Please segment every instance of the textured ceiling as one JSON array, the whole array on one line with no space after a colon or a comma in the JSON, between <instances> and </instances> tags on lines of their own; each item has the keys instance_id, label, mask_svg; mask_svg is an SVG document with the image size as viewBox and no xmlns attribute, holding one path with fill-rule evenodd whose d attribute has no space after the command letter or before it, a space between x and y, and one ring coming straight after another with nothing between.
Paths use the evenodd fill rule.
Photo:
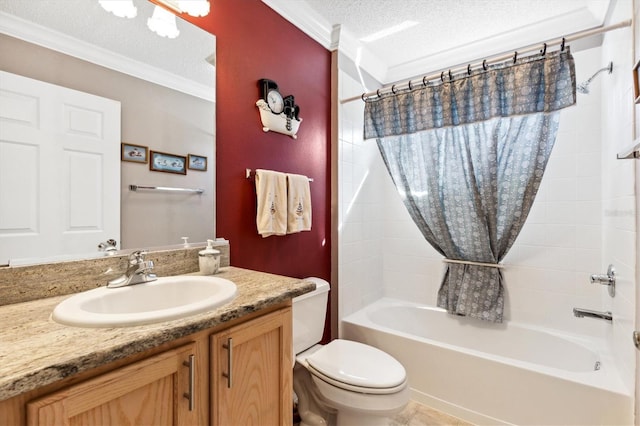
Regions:
<instances>
[{"instance_id":1,"label":"textured ceiling","mask_svg":"<svg viewBox=\"0 0 640 426\"><path fill-rule=\"evenodd\" d=\"M305 25L298 25L305 15L316 15L312 22L321 22L331 28L337 25L372 56L370 63L377 62L384 64L386 71L376 76L384 83L417 75L418 68L422 72L434 70L466 61L563 36L602 25L611 0L263 0L304 30ZM360 39L384 29L400 24L405 21L416 21L417 25L375 41L365 42ZM295 9L305 9L305 13L295 14Z\"/></svg>"},{"instance_id":2,"label":"textured ceiling","mask_svg":"<svg viewBox=\"0 0 640 426\"><path fill-rule=\"evenodd\" d=\"M419 22L415 26L382 39L365 44L372 50L380 53L380 57L388 58L394 63L403 63L414 59L416 54L429 55L475 41L504 33L584 7L589 0L404 0L305 0L310 6L332 24L343 24L355 38L359 39L381 30L409 20Z\"/></svg>"},{"instance_id":3,"label":"textured ceiling","mask_svg":"<svg viewBox=\"0 0 640 426\"><path fill-rule=\"evenodd\" d=\"M331 33L334 26L340 25L342 40L348 38L362 48L361 66L380 82L385 83L396 81L526 45L601 25L611 0L262 0L274 7L278 5L300 12L291 21L306 31L303 21L312 22L326 33ZM210 86L213 77L209 67L203 60L215 52L215 37L179 19L177 23L182 35L173 40L159 37L146 28L146 19L152 14L153 6L146 0L133 0L138 9L138 16L132 20L115 17L101 8L96 0L0 0L0 11L12 14L127 56ZM417 25L373 42L359 41L363 37L408 20L417 21ZM215 13L215 0L212 0L212 13Z\"/></svg>"},{"instance_id":4,"label":"textured ceiling","mask_svg":"<svg viewBox=\"0 0 640 426\"><path fill-rule=\"evenodd\" d=\"M215 37L193 25L177 18L180 35L174 39L163 38L150 31L146 25L146 19L152 15L154 6L146 0L133 0L139 12L134 19L119 18L106 11L99 5L98 0L0 0L0 11L10 14L136 60L211 87L215 85L215 75L212 66L205 61L211 54L215 55Z\"/></svg>"}]
</instances>

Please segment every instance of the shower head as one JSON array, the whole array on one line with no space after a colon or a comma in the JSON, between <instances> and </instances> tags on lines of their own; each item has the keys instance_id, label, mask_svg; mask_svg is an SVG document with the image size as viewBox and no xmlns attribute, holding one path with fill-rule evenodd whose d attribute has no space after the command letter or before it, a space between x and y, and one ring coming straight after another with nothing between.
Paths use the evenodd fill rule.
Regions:
<instances>
[{"instance_id":1,"label":"shower head","mask_svg":"<svg viewBox=\"0 0 640 426\"><path fill-rule=\"evenodd\" d=\"M577 84L576 89L577 92L585 94L589 94L589 85L595 77L599 74L604 71L608 71L609 74L613 73L612 72L613 66L613 62L610 62L607 67L605 67L599 70L594 74L587 80L581 83Z\"/></svg>"}]
</instances>

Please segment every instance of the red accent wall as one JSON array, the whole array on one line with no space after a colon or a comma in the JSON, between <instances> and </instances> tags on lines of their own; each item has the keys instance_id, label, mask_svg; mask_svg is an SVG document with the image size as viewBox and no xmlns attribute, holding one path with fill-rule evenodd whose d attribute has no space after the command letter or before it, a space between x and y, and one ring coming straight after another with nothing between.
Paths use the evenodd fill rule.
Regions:
<instances>
[{"instance_id":1,"label":"red accent wall","mask_svg":"<svg viewBox=\"0 0 640 426\"><path fill-rule=\"evenodd\" d=\"M296 277L317 276L330 281L330 139L331 53L259 0L213 0L208 17L188 19L217 37L216 173L217 189L216 203L217 235L230 240L232 266ZM307 175L315 180L311 184L312 206L312 231L290 235L263 238L257 233L255 181L245 178L245 168L261 168ZM261 77L276 81L283 96L293 94L302 119L297 139L273 132L263 133L256 102L260 97L258 81Z\"/></svg>"}]
</instances>

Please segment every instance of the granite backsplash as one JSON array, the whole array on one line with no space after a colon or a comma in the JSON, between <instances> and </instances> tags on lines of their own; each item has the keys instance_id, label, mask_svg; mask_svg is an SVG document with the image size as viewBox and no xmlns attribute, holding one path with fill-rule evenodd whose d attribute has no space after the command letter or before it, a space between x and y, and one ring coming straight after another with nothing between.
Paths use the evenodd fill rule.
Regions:
<instances>
[{"instance_id":1,"label":"granite backsplash","mask_svg":"<svg viewBox=\"0 0 640 426\"><path fill-rule=\"evenodd\" d=\"M124 273L128 266L128 254L130 250L121 254L86 260L67 261L34 265L0 267L0 306L79 292L106 285L108 281L115 278ZM154 261L154 273L161 277L191 273L199 271L198 253L205 246L192 246L194 247L160 250L150 250L144 259ZM215 241L214 248L221 251L220 267L230 266L230 253L228 241L222 242Z\"/></svg>"}]
</instances>

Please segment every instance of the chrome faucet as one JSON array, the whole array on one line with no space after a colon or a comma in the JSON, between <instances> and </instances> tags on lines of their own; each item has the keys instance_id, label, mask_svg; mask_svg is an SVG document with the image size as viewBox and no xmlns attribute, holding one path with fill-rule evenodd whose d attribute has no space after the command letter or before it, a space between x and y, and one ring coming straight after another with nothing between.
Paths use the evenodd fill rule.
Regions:
<instances>
[{"instance_id":1,"label":"chrome faucet","mask_svg":"<svg viewBox=\"0 0 640 426\"><path fill-rule=\"evenodd\" d=\"M611 322L612 320L612 314L610 311L602 312L579 308L573 308L573 312L575 317L581 318L586 317L601 319Z\"/></svg>"},{"instance_id":2,"label":"chrome faucet","mask_svg":"<svg viewBox=\"0 0 640 426\"><path fill-rule=\"evenodd\" d=\"M610 264L607 271L606 275L604 274L592 274L590 277L590 281L592 284L596 283L608 286L608 292L611 297L615 297L616 272L614 265Z\"/></svg>"},{"instance_id":3,"label":"chrome faucet","mask_svg":"<svg viewBox=\"0 0 640 426\"><path fill-rule=\"evenodd\" d=\"M112 239L109 239L104 242L99 243L98 246L98 250L101 252L105 252L106 255L113 255L117 253L117 244L116 240Z\"/></svg>"},{"instance_id":4,"label":"chrome faucet","mask_svg":"<svg viewBox=\"0 0 640 426\"><path fill-rule=\"evenodd\" d=\"M116 288L131 285L154 281L157 279L156 275L149 272L153 269L154 265L153 261L149 260L144 261L144 256L148 253L145 251L135 251L129 255L129 266L124 274L118 278L115 279L108 282L107 287L110 288Z\"/></svg>"}]
</instances>

